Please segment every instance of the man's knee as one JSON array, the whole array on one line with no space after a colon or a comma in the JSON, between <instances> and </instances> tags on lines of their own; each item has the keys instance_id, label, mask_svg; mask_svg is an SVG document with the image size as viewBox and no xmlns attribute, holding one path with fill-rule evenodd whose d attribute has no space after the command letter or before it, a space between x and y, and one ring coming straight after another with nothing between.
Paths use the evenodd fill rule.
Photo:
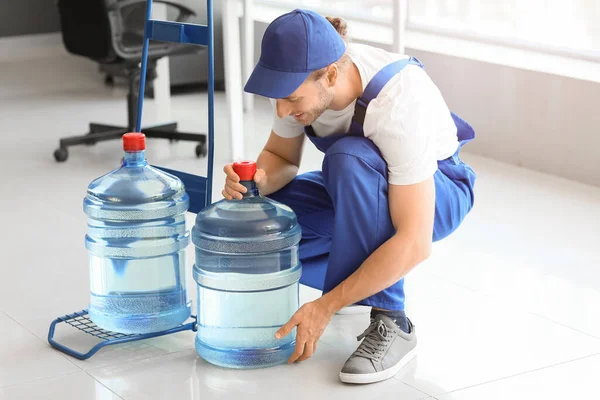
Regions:
<instances>
[{"instance_id":1,"label":"man's knee","mask_svg":"<svg viewBox=\"0 0 600 400\"><path fill-rule=\"evenodd\" d=\"M342 174L347 177L359 172L379 174L387 178L387 166L379 150L371 140L363 137L347 136L337 140L326 152L323 163L323 173L329 176L334 175Z\"/></svg>"}]
</instances>

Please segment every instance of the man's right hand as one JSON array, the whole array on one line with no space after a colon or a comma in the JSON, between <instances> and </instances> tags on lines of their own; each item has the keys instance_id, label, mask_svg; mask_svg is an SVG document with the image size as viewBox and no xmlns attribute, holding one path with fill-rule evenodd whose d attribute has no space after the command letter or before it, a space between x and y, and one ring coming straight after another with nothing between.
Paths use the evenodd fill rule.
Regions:
<instances>
[{"instance_id":1,"label":"man's right hand","mask_svg":"<svg viewBox=\"0 0 600 400\"><path fill-rule=\"evenodd\" d=\"M244 186L240 184L240 178L235 172L233 168L233 164L226 164L223 170L226 175L226 179L225 186L222 192L223 197L228 200L237 199L242 199L243 195L248 190ZM260 192L261 185L265 182L266 175L264 169L257 169L253 179L254 179Z\"/></svg>"}]
</instances>

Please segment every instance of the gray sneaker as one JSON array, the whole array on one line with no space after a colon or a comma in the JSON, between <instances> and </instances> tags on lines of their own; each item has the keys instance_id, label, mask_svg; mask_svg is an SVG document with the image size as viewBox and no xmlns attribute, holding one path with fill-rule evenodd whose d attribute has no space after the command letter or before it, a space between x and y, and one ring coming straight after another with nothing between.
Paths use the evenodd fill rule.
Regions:
<instances>
[{"instance_id":1,"label":"gray sneaker","mask_svg":"<svg viewBox=\"0 0 600 400\"><path fill-rule=\"evenodd\" d=\"M371 320L370 326L356 340L364 339L357 349L344 364L339 376L341 381L347 383L363 384L376 382L391 378L395 375L415 356L417 342L414 325L408 320L410 330L408 334L402 331L391 318L380 314Z\"/></svg>"}]
</instances>

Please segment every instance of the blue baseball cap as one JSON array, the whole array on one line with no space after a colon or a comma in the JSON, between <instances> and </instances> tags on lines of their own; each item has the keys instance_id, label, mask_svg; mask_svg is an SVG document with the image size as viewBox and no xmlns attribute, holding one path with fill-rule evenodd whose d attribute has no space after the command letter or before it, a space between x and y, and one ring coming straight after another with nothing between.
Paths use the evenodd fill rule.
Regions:
<instances>
[{"instance_id":1,"label":"blue baseball cap","mask_svg":"<svg viewBox=\"0 0 600 400\"><path fill-rule=\"evenodd\" d=\"M244 88L246 92L257 94L269 98L285 98L296 90L312 72L325 67L337 61L343 56L346 47L344 41L330 22L322 16L312 11L297 9L277 18L268 26L262 40L260 59Z\"/></svg>"}]
</instances>

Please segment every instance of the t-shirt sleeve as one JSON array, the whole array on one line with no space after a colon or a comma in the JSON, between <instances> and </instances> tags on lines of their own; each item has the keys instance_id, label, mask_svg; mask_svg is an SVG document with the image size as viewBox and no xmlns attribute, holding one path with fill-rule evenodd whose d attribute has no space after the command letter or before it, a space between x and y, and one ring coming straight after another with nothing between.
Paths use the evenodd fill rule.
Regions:
<instances>
[{"instance_id":1,"label":"t-shirt sleeve","mask_svg":"<svg viewBox=\"0 0 600 400\"><path fill-rule=\"evenodd\" d=\"M285 138L291 138L296 137L303 134L304 130L303 126L299 123L291 116L280 118L277 114L276 100L270 99L272 107L273 112L273 116L272 129L278 136Z\"/></svg>"},{"instance_id":2,"label":"t-shirt sleeve","mask_svg":"<svg viewBox=\"0 0 600 400\"><path fill-rule=\"evenodd\" d=\"M398 185L409 185L419 183L432 176L437 171L436 131L440 118L447 118L450 113L435 85L430 85L419 76L415 77L419 72L405 70L398 74L386 85L377 98L372 100L368 107L364 125L365 136L371 139L378 147L388 166L388 183Z\"/></svg>"}]
</instances>

